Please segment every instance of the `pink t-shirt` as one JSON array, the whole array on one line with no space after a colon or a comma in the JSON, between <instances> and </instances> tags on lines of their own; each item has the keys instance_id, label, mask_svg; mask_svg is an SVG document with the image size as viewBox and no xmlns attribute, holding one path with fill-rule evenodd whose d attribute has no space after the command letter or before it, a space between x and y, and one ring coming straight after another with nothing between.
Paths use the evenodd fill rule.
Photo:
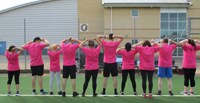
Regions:
<instances>
[{"instance_id":1,"label":"pink t-shirt","mask_svg":"<svg viewBox=\"0 0 200 103\"><path fill-rule=\"evenodd\" d=\"M98 63L99 65L99 60L98 59L101 48L99 45L97 48L82 47L82 51L86 56L85 61L86 59L86 62L85 65L86 63L85 70L97 70L99 67Z\"/></svg>"},{"instance_id":2,"label":"pink t-shirt","mask_svg":"<svg viewBox=\"0 0 200 103\"><path fill-rule=\"evenodd\" d=\"M128 52L128 51L124 49L122 50L117 51L117 54L122 55L122 70L128 70L135 69L134 58L137 52L134 50L132 50Z\"/></svg>"},{"instance_id":3,"label":"pink t-shirt","mask_svg":"<svg viewBox=\"0 0 200 103\"><path fill-rule=\"evenodd\" d=\"M67 43L69 44L61 43L61 45L60 45L62 49L63 55L63 65L66 66L71 66L76 65L75 57L76 55L76 51L79 47L79 44L75 44Z\"/></svg>"},{"instance_id":4,"label":"pink t-shirt","mask_svg":"<svg viewBox=\"0 0 200 103\"><path fill-rule=\"evenodd\" d=\"M107 63L115 63L116 61L116 50L120 43L119 41L110 41L108 42L104 40L103 39L102 43L104 50L104 62Z\"/></svg>"},{"instance_id":5,"label":"pink t-shirt","mask_svg":"<svg viewBox=\"0 0 200 103\"><path fill-rule=\"evenodd\" d=\"M148 47L147 45L146 47L140 46L136 46L136 51L138 51L140 55L140 62L139 69L142 70L155 70L154 61L154 54L159 51L159 47L157 46Z\"/></svg>"},{"instance_id":6,"label":"pink t-shirt","mask_svg":"<svg viewBox=\"0 0 200 103\"><path fill-rule=\"evenodd\" d=\"M5 53L5 55L8 61L8 71L15 71L20 70L18 56L20 55L16 52L10 52L6 50Z\"/></svg>"},{"instance_id":7,"label":"pink t-shirt","mask_svg":"<svg viewBox=\"0 0 200 103\"><path fill-rule=\"evenodd\" d=\"M45 64L43 62L42 55L42 51L46 46L46 44L40 43L33 43L26 45L22 47L23 49L28 50L30 57L30 65L33 66L39 66Z\"/></svg>"},{"instance_id":8,"label":"pink t-shirt","mask_svg":"<svg viewBox=\"0 0 200 103\"><path fill-rule=\"evenodd\" d=\"M172 66L172 54L175 48L177 47L176 44L174 44L168 45L167 43L163 43L161 48L159 50L159 59L158 66L161 67L166 67L167 69L167 67L171 68Z\"/></svg>"},{"instance_id":9,"label":"pink t-shirt","mask_svg":"<svg viewBox=\"0 0 200 103\"><path fill-rule=\"evenodd\" d=\"M55 72L60 72L61 71L60 64L60 55L62 52L62 50L54 51L52 51L48 50L48 54L50 59L50 71Z\"/></svg>"},{"instance_id":10,"label":"pink t-shirt","mask_svg":"<svg viewBox=\"0 0 200 103\"><path fill-rule=\"evenodd\" d=\"M190 67L190 69L193 68L193 69L196 68L196 54L197 50L200 50L200 45L197 45L196 47L196 51L195 49L192 45L188 44L186 44L182 46L183 50L183 56L182 67L185 68L189 69Z\"/></svg>"}]
</instances>

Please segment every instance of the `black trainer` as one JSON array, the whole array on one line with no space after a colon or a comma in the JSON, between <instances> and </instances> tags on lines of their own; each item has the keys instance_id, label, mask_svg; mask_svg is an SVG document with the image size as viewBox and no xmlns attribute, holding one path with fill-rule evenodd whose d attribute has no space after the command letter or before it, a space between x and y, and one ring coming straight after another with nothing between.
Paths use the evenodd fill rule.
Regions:
<instances>
[{"instance_id":1,"label":"black trainer","mask_svg":"<svg viewBox=\"0 0 200 103\"><path fill-rule=\"evenodd\" d=\"M120 92L121 95L124 95L124 92Z\"/></svg>"},{"instance_id":2,"label":"black trainer","mask_svg":"<svg viewBox=\"0 0 200 103\"><path fill-rule=\"evenodd\" d=\"M62 91L60 91L59 90L58 95L62 95Z\"/></svg>"},{"instance_id":3,"label":"black trainer","mask_svg":"<svg viewBox=\"0 0 200 103\"><path fill-rule=\"evenodd\" d=\"M100 95L104 95L103 96L107 94L105 92L101 92Z\"/></svg>"},{"instance_id":4,"label":"black trainer","mask_svg":"<svg viewBox=\"0 0 200 103\"><path fill-rule=\"evenodd\" d=\"M137 92L134 92L134 95L138 95Z\"/></svg>"},{"instance_id":5,"label":"black trainer","mask_svg":"<svg viewBox=\"0 0 200 103\"><path fill-rule=\"evenodd\" d=\"M51 90L50 95L53 95L53 92Z\"/></svg>"},{"instance_id":6,"label":"black trainer","mask_svg":"<svg viewBox=\"0 0 200 103\"><path fill-rule=\"evenodd\" d=\"M158 91L156 95L162 95L162 92L160 91Z\"/></svg>"},{"instance_id":7,"label":"black trainer","mask_svg":"<svg viewBox=\"0 0 200 103\"><path fill-rule=\"evenodd\" d=\"M114 95L118 95L118 93L116 92L114 92Z\"/></svg>"},{"instance_id":8,"label":"black trainer","mask_svg":"<svg viewBox=\"0 0 200 103\"><path fill-rule=\"evenodd\" d=\"M170 96L174 95L171 90L170 92L169 90L169 94Z\"/></svg>"},{"instance_id":9,"label":"black trainer","mask_svg":"<svg viewBox=\"0 0 200 103\"><path fill-rule=\"evenodd\" d=\"M95 93L94 92L93 97L97 97L98 95L99 94Z\"/></svg>"},{"instance_id":10,"label":"black trainer","mask_svg":"<svg viewBox=\"0 0 200 103\"><path fill-rule=\"evenodd\" d=\"M81 97L85 97L85 93L80 94L83 96Z\"/></svg>"},{"instance_id":11,"label":"black trainer","mask_svg":"<svg viewBox=\"0 0 200 103\"><path fill-rule=\"evenodd\" d=\"M74 92L73 93L73 97L77 97L79 94L80 93Z\"/></svg>"},{"instance_id":12,"label":"black trainer","mask_svg":"<svg viewBox=\"0 0 200 103\"><path fill-rule=\"evenodd\" d=\"M62 97L66 97L66 93L64 92L62 92Z\"/></svg>"}]
</instances>

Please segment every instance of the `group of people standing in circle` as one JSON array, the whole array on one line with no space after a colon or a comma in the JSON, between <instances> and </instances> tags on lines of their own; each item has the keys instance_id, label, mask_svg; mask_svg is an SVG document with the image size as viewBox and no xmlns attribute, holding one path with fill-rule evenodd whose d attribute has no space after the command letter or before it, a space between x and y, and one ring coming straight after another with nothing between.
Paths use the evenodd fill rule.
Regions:
<instances>
[{"instance_id":1,"label":"group of people standing in circle","mask_svg":"<svg viewBox=\"0 0 200 103\"><path fill-rule=\"evenodd\" d=\"M154 62L154 58L155 53L159 52L158 75L158 90L157 95L162 95L162 79L166 77L168 80L169 95L173 95L172 88L172 54L177 46L181 46L183 50L183 60L182 65L184 73L184 95L194 95L195 80L196 64L196 53L200 48L200 42L196 40L188 39L183 40L178 43L170 39L162 39L157 43L152 40L150 42L149 40L141 41L137 44L132 45L128 41L124 46L119 48L120 43L123 41L123 36L117 35L113 35L112 33L108 35L98 35L97 38L89 39L85 39L84 41L80 41L73 38L65 39L61 41L59 45L55 44L50 45L50 44L46 39L42 39L39 37L34 38L34 40L27 43L18 48L13 45L8 48L5 53L6 57L8 61L8 95L11 95L10 87L12 80L13 76L15 77L16 89L16 96L20 96L19 89L19 80L20 70L18 58L19 54L24 50L28 50L30 57L30 66L32 74L32 94L35 95L37 94L36 89L36 78L38 78L39 85L40 89L40 94L48 94L43 88L43 84L44 64L42 58L42 51L44 48L49 46L48 53L50 60L50 95L54 94L52 87L53 83L54 75L56 75L57 85L58 91L58 95L66 96L66 83L68 78L70 77L74 98L80 94L76 90L76 63L75 59L76 55L76 51L79 47L85 55L85 81L83 85L83 90L81 94L84 97L91 77L92 81L93 95L94 97L98 95L96 91L97 85L97 81L99 65L98 58L102 47L104 52L103 82L103 86L102 90L101 95L106 95L106 90L108 78L111 74L113 81L114 95L118 95L117 86L117 80L118 72L116 60L116 55L122 55L122 76L121 89L120 94L124 96L124 88L129 74L132 85L133 91L133 95L138 95L136 86L135 75L135 68L134 59L136 54L139 53L139 59L140 61L139 68L142 78L142 87L143 91L142 96L145 98L152 98L153 80L153 74L155 70ZM62 90L60 87L60 77L61 73L60 60L60 56L61 52L63 55L63 67ZM146 92L147 85L145 84L148 80L148 95ZM190 83L190 91L188 89ZM85 45L86 42L88 46Z\"/></svg>"}]
</instances>

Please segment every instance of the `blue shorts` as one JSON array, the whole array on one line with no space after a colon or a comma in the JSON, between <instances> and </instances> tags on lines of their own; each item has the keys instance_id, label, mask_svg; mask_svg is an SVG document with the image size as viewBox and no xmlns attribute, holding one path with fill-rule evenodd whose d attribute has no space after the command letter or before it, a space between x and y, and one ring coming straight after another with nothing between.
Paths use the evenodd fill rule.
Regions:
<instances>
[{"instance_id":1,"label":"blue shorts","mask_svg":"<svg viewBox=\"0 0 200 103\"><path fill-rule=\"evenodd\" d=\"M167 67L159 67L158 72L158 77L163 78L167 77L168 78L172 78L172 68L167 68L169 67L165 68Z\"/></svg>"}]
</instances>

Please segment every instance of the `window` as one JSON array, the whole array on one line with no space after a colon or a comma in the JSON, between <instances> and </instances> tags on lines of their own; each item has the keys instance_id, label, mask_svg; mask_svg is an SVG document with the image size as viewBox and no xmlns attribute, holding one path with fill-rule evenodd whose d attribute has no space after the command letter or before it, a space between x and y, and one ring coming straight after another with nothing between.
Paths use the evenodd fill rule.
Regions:
<instances>
[{"instance_id":1,"label":"window","mask_svg":"<svg viewBox=\"0 0 200 103\"><path fill-rule=\"evenodd\" d=\"M166 38L166 37L170 39L172 39L176 41L178 41L182 40L187 37L186 32L186 11L185 13L181 12L180 13L175 10L173 12L169 10L170 11L167 11L161 12L160 17L160 37L162 38ZM174 51L173 56L182 56L183 54L182 48L178 48Z\"/></svg>"},{"instance_id":2,"label":"window","mask_svg":"<svg viewBox=\"0 0 200 103\"><path fill-rule=\"evenodd\" d=\"M132 10L132 16L134 17L138 17L139 15L138 10Z\"/></svg>"}]
</instances>

